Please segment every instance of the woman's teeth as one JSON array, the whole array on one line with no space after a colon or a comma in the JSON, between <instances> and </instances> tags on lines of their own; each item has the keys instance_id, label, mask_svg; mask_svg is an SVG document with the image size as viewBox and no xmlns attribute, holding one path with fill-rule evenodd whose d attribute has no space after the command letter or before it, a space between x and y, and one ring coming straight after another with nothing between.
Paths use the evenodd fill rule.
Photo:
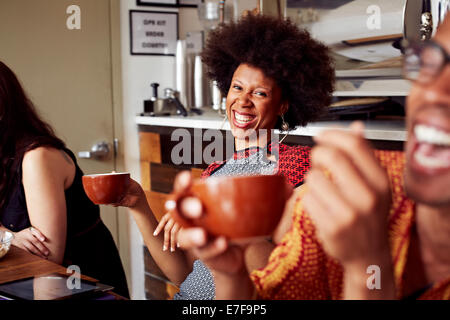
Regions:
<instances>
[{"instance_id":1,"label":"woman's teeth","mask_svg":"<svg viewBox=\"0 0 450 320\"><path fill-rule=\"evenodd\" d=\"M415 125L414 132L418 145L418 146L414 153L414 158L418 164L424 167L432 169L446 168L450 168L450 147L450 134L436 128L424 125Z\"/></svg>"},{"instance_id":2,"label":"woman's teeth","mask_svg":"<svg viewBox=\"0 0 450 320\"><path fill-rule=\"evenodd\" d=\"M415 125L414 131L416 138L419 143L427 143L445 146L450 146L450 134L432 127L424 125Z\"/></svg>"},{"instance_id":3,"label":"woman's teeth","mask_svg":"<svg viewBox=\"0 0 450 320\"><path fill-rule=\"evenodd\" d=\"M254 118L254 116L247 116L241 115L236 112L235 113L235 118L238 122L246 124L245 123L251 122Z\"/></svg>"}]
</instances>

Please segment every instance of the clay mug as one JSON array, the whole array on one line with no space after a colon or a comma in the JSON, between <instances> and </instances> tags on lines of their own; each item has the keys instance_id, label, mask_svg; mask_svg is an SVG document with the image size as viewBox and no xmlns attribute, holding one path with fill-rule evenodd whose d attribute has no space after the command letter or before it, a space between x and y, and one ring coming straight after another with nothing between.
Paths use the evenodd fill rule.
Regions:
<instances>
[{"instance_id":1,"label":"clay mug","mask_svg":"<svg viewBox=\"0 0 450 320\"><path fill-rule=\"evenodd\" d=\"M230 239L244 239L270 236L277 226L283 214L286 202L293 193L293 189L284 176L278 175L256 175L252 176L213 177L203 180L195 180L186 194L177 195L173 194L169 199L175 204L171 213L174 219L183 227L202 227L210 234L214 236L222 235ZM196 197L202 202L204 214L199 219L189 219L181 215L178 209L181 200L186 197Z\"/></svg>"},{"instance_id":2,"label":"clay mug","mask_svg":"<svg viewBox=\"0 0 450 320\"><path fill-rule=\"evenodd\" d=\"M82 177L82 181L84 189L88 197L93 203L98 204L111 204L118 203L121 199L126 191L129 185L130 181L130 173L114 173L99 174L85 175Z\"/></svg>"}]
</instances>

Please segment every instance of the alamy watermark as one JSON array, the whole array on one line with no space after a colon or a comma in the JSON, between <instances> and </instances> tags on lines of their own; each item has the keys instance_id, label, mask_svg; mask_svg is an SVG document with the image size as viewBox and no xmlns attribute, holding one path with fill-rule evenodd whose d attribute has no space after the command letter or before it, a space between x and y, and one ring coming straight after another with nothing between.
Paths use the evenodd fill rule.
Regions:
<instances>
[{"instance_id":1,"label":"alamy watermark","mask_svg":"<svg viewBox=\"0 0 450 320\"><path fill-rule=\"evenodd\" d=\"M367 7L366 12L366 13L370 15L366 21L366 25L369 30L377 30L381 29L381 10L380 6L376 5L371 5Z\"/></svg>"},{"instance_id":2,"label":"alamy watermark","mask_svg":"<svg viewBox=\"0 0 450 320\"><path fill-rule=\"evenodd\" d=\"M367 274L371 274L371 276L367 279L366 284L367 288L370 290L380 290L381 288L381 270L379 266L375 265L369 265L366 271Z\"/></svg>"},{"instance_id":3,"label":"alamy watermark","mask_svg":"<svg viewBox=\"0 0 450 320\"><path fill-rule=\"evenodd\" d=\"M71 265L67 267L66 273L71 275L67 278L66 285L69 290L77 289L81 289L81 270L79 266L75 265Z\"/></svg>"},{"instance_id":4,"label":"alamy watermark","mask_svg":"<svg viewBox=\"0 0 450 320\"><path fill-rule=\"evenodd\" d=\"M235 151L235 136L229 131L223 132L218 130L206 129L194 129L193 132L183 128L180 128L173 131L171 135L171 141L179 142L171 149L171 160L174 165L189 165L210 164L217 161L222 161L231 158ZM250 164L256 164L260 161L274 160L278 159L279 148L272 148L270 151L264 148L270 144L275 145L279 140L279 134L272 130L260 129L262 130L254 130L250 129L245 131L245 137L239 137L240 145L240 149L247 149L258 146L262 149L266 151L266 155L263 159L255 157L248 160Z\"/></svg>"},{"instance_id":5,"label":"alamy watermark","mask_svg":"<svg viewBox=\"0 0 450 320\"><path fill-rule=\"evenodd\" d=\"M77 5L71 5L67 7L66 12L69 15L66 21L66 25L68 30L80 30L81 28L81 8Z\"/></svg>"}]
</instances>

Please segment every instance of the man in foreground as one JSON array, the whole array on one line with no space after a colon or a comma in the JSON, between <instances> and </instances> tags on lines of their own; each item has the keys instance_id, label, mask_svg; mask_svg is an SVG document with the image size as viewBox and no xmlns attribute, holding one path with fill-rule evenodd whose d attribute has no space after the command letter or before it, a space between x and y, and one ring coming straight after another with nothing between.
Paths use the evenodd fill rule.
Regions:
<instances>
[{"instance_id":1,"label":"man in foreground","mask_svg":"<svg viewBox=\"0 0 450 320\"><path fill-rule=\"evenodd\" d=\"M406 76L413 80L413 86L407 101L407 128L408 138L404 152L374 151L363 137L363 128L357 123L353 125L350 132L335 130L324 132L315 138L317 144L311 155L312 167L293 213L293 225L272 253L265 268L258 270L246 270L245 258L251 251L251 246L244 248L230 245L224 238L209 239L203 229L195 228L184 229L179 238L180 245L185 248L194 248L198 255L216 274L216 299L239 299L250 298L254 287L258 297L269 299L383 299L403 298L422 299L450 299L450 188L450 16L439 28L433 41L410 45L406 50L405 63ZM183 214L194 217L202 215L201 206L189 197L181 207ZM189 187L190 177L180 174L175 186L178 193Z\"/></svg>"}]
</instances>

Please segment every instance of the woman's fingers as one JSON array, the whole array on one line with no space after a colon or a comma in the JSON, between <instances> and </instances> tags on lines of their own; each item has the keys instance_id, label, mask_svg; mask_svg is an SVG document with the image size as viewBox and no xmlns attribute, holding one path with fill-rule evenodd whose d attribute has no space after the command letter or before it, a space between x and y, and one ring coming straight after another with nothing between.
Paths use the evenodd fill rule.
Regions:
<instances>
[{"instance_id":1,"label":"woman's fingers","mask_svg":"<svg viewBox=\"0 0 450 320\"><path fill-rule=\"evenodd\" d=\"M235 273L242 269L244 265L243 262L243 248L236 246L230 246L225 237L221 236L209 241L206 231L201 228L182 228L178 233L178 237L181 249L192 249L197 258L201 260L209 267L213 270L226 273Z\"/></svg>"},{"instance_id":2,"label":"woman's fingers","mask_svg":"<svg viewBox=\"0 0 450 320\"><path fill-rule=\"evenodd\" d=\"M171 252L174 252L176 249L178 241L178 233L181 228L181 226L177 223L176 222L172 228L170 238L170 244Z\"/></svg>"},{"instance_id":3,"label":"woman's fingers","mask_svg":"<svg viewBox=\"0 0 450 320\"><path fill-rule=\"evenodd\" d=\"M181 228L179 224L175 222L175 220L171 217L170 213L166 213L161 219L158 225L153 234L155 237L164 229L163 251L166 251L170 247L171 252L175 251L177 244L178 232Z\"/></svg>"},{"instance_id":4,"label":"woman's fingers","mask_svg":"<svg viewBox=\"0 0 450 320\"><path fill-rule=\"evenodd\" d=\"M33 227L30 227L29 229L32 235L36 237L36 238L42 242L44 242L46 239L44 235L37 229Z\"/></svg>"},{"instance_id":5,"label":"woman's fingers","mask_svg":"<svg viewBox=\"0 0 450 320\"><path fill-rule=\"evenodd\" d=\"M194 249L194 253L198 256L198 258L205 261L219 256L225 252L228 247L228 244L224 236L215 238L213 241L211 241L203 247L199 247Z\"/></svg>"},{"instance_id":6,"label":"woman's fingers","mask_svg":"<svg viewBox=\"0 0 450 320\"><path fill-rule=\"evenodd\" d=\"M46 258L49 254L49 250L44 244L45 238L40 231L33 227L31 227L27 229L26 234L26 240L24 241L27 241L32 244L33 247L37 249L40 253L40 255Z\"/></svg>"},{"instance_id":7,"label":"woman's fingers","mask_svg":"<svg viewBox=\"0 0 450 320\"><path fill-rule=\"evenodd\" d=\"M44 242L46 239L44 235L38 230L35 228L31 227L18 232L14 233L13 244L31 253L46 259L50 253L49 249L45 246Z\"/></svg>"},{"instance_id":8,"label":"woman's fingers","mask_svg":"<svg viewBox=\"0 0 450 320\"><path fill-rule=\"evenodd\" d=\"M203 213L203 207L201 202L198 198L192 197L185 197L180 203L180 209L182 213L182 214L191 219L193 219L200 218Z\"/></svg>"},{"instance_id":9,"label":"woman's fingers","mask_svg":"<svg viewBox=\"0 0 450 320\"><path fill-rule=\"evenodd\" d=\"M33 254L38 256L44 259L47 259L47 256L42 253L33 243L34 242L29 241L25 241L23 242L22 243L23 247L28 251Z\"/></svg>"},{"instance_id":10,"label":"woman's fingers","mask_svg":"<svg viewBox=\"0 0 450 320\"><path fill-rule=\"evenodd\" d=\"M184 192L188 190L192 182L192 177L190 172L188 171L183 171L176 176L174 183L174 192L176 193L180 193Z\"/></svg>"},{"instance_id":11,"label":"woman's fingers","mask_svg":"<svg viewBox=\"0 0 450 320\"><path fill-rule=\"evenodd\" d=\"M165 251L169 248L170 242L171 231L173 226L174 226L175 222L173 219L169 219L164 228L164 238L163 247L163 251Z\"/></svg>"},{"instance_id":12,"label":"woman's fingers","mask_svg":"<svg viewBox=\"0 0 450 320\"><path fill-rule=\"evenodd\" d=\"M158 224L154 231L153 235L156 236L162 231L165 226L167 222L170 218L171 217L169 213L166 213L161 219Z\"/></svg>"},{"instance_id":13,"label":"woman's fingers","mask_svg":"<svg viewBox=\"0 0 450 320\"><path fill-rule=\"evenodd\" d=\"M136 206L139 202L144 200L145 199L146 199L145 193L140 184L131 178L127 189L119 201L119 202L112 204L111 205L115 207L125 207L132 208Z\"/></svg>"},{"instance_id":14,"label":"woman's fingers","mask_svg":"<svg viewBox=\"0 0 450 320\"><path fill-rule=\"evenodd\" d=\"M178 210L179 214L188 219L193 219L200 218L203 214L203 206L201 202L198 198L192 197L185 197L180 200L177 208L177 201L170 199L165 202L165 209L171 211Z\"/></svg>"},{"instance_id":15,"label":"woman's fingers","mask_svg":"<svg viewBox=\"0 0 450 320\"><path fill-rule=\"evenodd\" d=\"M201 247L205 245L206 245L208 239L206 231L202 228L195 227L193 228L184 228L179 231L178 236L178 242L181 248L186 249L192 249L197 247Z\"/></svg>"},{"instance_id":16,"label":"woman's fingers","mask_svg":"<svg viewBox=\"0 0 450 320\"><path fill-rule=\"evenodd\" d=\"M50 253L48 249L44 244L39 241L33 241L32 244L38 249L40 253L46 257L48 257L48 256Z\"/></svg>"},{"instance_id":17,"label":"woman's fingers","mask_svg":"<svg viewBox=\"0 0 450 320\"><path fill-rule=\"evenodd\" d=\"M199 218L203 213L203 207L200 200L197 198L190 196L188 192L192 182L192 177L190 171L183 171L176 176L174 184L174 196L167 200L165 204L165 208L170 212L177 211L178 215L184 218L191 219Z\"/></svg>"},{"instance_id":18,"label":"woman's fingers","mask_svg":"<svg viewBox=\"0 0 450 320\"><path fill-rule=\"evenodd\" d=\"M229 245L225 237L218 237L203 247L194 249L193 252L211 269L227 274L235 274L245 270L244 257L244 246Z\"/></svg>"}]
</instances>

